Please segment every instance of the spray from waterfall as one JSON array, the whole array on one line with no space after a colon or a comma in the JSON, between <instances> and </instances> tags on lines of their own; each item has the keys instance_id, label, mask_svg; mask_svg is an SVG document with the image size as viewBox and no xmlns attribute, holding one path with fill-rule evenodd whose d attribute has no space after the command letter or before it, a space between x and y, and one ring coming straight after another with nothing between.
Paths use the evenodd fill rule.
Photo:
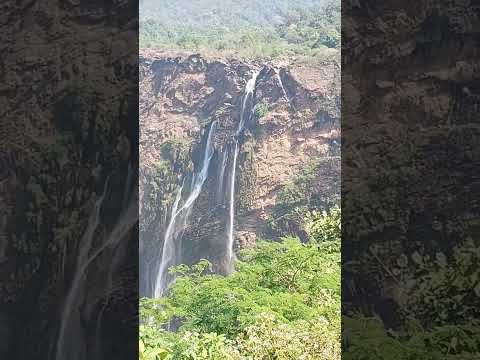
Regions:
<instances>
[{"instance_id":1,"label":"spray from waterfall","mask_svg":"<svg viewBox=\"0 0 480 360\"><path fill-rule=\"evenodd\" d=\"M256 72L248 82L247 82L243 99L239 124L234 137L234 152L230 182L230 195L229 218L228 228L227 249L227 259L230 265L233 263L234 255L234 233L235 211L235 186L236 168L239 149L239 141L238 136L242 134L246 123L251 117L253 110L252 103L248 108L249 100L253 103L253 98L256 82L259 72Z\"/></svg>"},{"instance_id":2,"label":"spray from waterfall","mask_svg":"<svg viewBox=\"0 0 480 360\"><path fill-rule=\"evenodd\" d=\"M154 296L158 298L164 293L169 284L167 273L169 267L175 264L175 260L173 255L177 253L178 243L181 239L181 236L177 236L182 227L178 228L176 224L183 223L183 229L191 212L191 208L201 192L204 183L207 178L208 174L209 165L214 153L214 145L213 138L216 128L216 120L211 124L207 139L201 171L193 175L191 191L184 204L179 209L177 203L172 212L169 224L165 233L164 238L162 253L159 270L156 279L154 292ZM176 220L181 216L181 221ZM182 199L180 195L178 202Z\"/></svg>"}]
</instances>

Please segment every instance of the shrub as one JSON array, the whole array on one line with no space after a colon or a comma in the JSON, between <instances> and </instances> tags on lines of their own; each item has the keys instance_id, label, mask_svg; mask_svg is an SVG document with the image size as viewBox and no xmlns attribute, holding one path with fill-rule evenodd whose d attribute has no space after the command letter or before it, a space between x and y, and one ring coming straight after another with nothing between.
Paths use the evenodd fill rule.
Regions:
<instances>
[{"instance_id":1,"label":"shrub","mask_svg":"<svg viewBox=\"0 0 480 360\"><path fill-rule=\"evenodd\" d=\"M248 327L244 334L240 335L237 341L239 350L245 359L250 359L261 360L272 359L285 360L289 359L318 360L331 360L340 359L340 351L339 322L330 322L323 318L315 319L311 321L302 321L292 324L287 324L280 322L271 314L260 314L257 319L254 325Z\"/></svg>"},{"instance_id":2,"label":"shrub","mask_svg":"<svg viewBox=\"0 0 480 360\"><path fill-rule=\"evenodd\" d=\"M236 264L236 272L227 277L210 273L210 263L205 260L191 267L182 264L170 270L177 273L177 278L166 297L158 300L142 299L140 306L142 325L140 333L145 356L155 356L159 359L266 360L274 358L279 360L296 359L339 359L340 311L340 250L338 238L327 246L328 242L303 244L296 237L287 237L278 242L260 240L255 248L242 251ZM166 324L173 321L177 324L178 332L165 331Z\"/></svg>"},{"instance_id":3,"label":"shrub","mask_svg":"<svg viewBox=\"0 0 480 360\"><path fill-rule=\"evenodd\" d=\"M254 109L254 112L257 119L263 118L269 111L269 107L267 102L263 100L257 104L256 105Z\"/></svg>"}]
</instances>

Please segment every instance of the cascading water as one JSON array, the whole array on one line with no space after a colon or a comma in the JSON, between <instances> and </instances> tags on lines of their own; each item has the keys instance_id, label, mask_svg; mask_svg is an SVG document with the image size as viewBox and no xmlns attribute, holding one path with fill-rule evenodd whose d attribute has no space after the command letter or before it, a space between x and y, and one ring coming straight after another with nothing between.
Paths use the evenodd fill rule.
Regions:
<instances>
[{"instance_id":1,"label":"cascading water","mask_svg":"<svg viewBox=\"0 0 480 360\"><path fill-rule=\"evenodd\" d=\"M254 73L251 79L246 84L244 97L242 102L242 106L240 120L237 130L235 134L236 137L241 134L244 129L246 120L248 120L249 119L251 114L249 112L247 119L245 116L245 112L247 108L248 102L248 100L253 100L253 96L255 88L257 78L259 74L259 72L255 72L257 73ZM253 110L253 107L251 107L251 110Z\"/></svg>"},{"instance_id":2,"label":"cascading water","mask_svg":"<svg viewBox=\"0 0 480 360\"><path fill-rule=\"evenodd\" d=\"M225 171L228 159L228 153L227 151L223 151L222 156L222 162L219 177L219 182L216 195L217 203L221 203L223 201L224 181Z\"/></svg>"},{"instance_id":3,"label":"cascading water","mask_svg":"<svg viewBox=\"0 0 480 360\"><path fill-rule=\"evenodd\" d=\"M195 203L200 194L209 175L209 167L215 151L214 146L214 137L218 121L214 121L210 126L205 144L202 166L200 170L192 175L190 188L184 184L178 189L170 211L170 216L163 237L163 243L156 260L151 266L154 276L151 286L153 297L158 298L164 295L173 279L168 270L184 260L182 239ZM226 255L225 257L227 268L232 268L234 256L235 191L236 170L243 132L253 114L253 100L256 83L259 72L253 74L246 84L241 104L240 119L233 135L233 141L223 149L221 157L217 157L219 162L216 168L218 176L217 188L215 190L217 205L224 205L229 202L226 240L221 240L225 245ZM226 178L230 179L228 185L224 184Z\"/></svg>"},{"instance_id":4,"label":"cascading water","mask_svg":"<svg viewBox=\"0 0 480 360\"><path fill-rule=\"evenodd\" d=\"M240 119L240 121L234 137L234 151L231 175L230 180L230 194L229 217L228 229L227 248L227 254L229 266L231 267L234 259L234 232L235 210L235 187L236 167L239 149L239 135L241 135L244 129L246 121L249 121L253 112L253 97L257 78L260 72L256 72L247 83L245 89L245 93L243 98ZM249 111L247 111L249 100L251 100L252 104L250 104Z\"/></svg>"},{"instance_id":5,"label":"cascading water","mask_svg":"<svg viewBox=\"0 0 480 360\"><path fill-rule=\"evenodd\" d=\"M84 331L81 327L80 312L80 303L82 299L79 295L79 291L85 283L85 276L90 265L108 248L113 251L111 264L102 281L101 291L106 292L111 291L111 281L120 259L117 250L121 241L129 231L131 231L138 220L138 196L132 196L132 188L136 188L132 183L133 171L129 164L127 179L125 186L122 210L119 218L105 240L97 249L93 250L93 240L95 231L100 224L100 213L107 191L111 174L107 177L102 194L95 203L94 208L88 221L86 230L80 242L81 246L77 260L74 277L63 307L59 332L56 343L55 360L84 360L91 357L87 352ZM100 358L98 350L101 342L100 333L102 315L105 309L105 305L100 311L97 318L95 327L97 331L96 336L97 358ZM83 344L83 348L78 348L78 344ZM81 341L79 336L84 337ZM109 294L102 294L108 297Z\"/></svg>"},{"instance_id":6,"label":"cascading water","mask_svg":"<svg viewBox=\"0 0 480 360\"><path fill-rule=\"evenodd\" d=\"M60 328L56 346L56 360L72 359L76 358L81 359L85 356L79 350L67 343L80 333L81 333L79 315L73 311L76 305L78 290L83 283L83 272L88 261L88 255L91 250L94 234L100 222L100 210L106 194L110 175L106 179L102 195L96 201L92 212L88 221L86 229L80 243L81 247L77 258L75 275L65 301L60 319Z\"/></svg>"},{"instance_id":7,"label":"cascading water","mask_svg":"<svg viewBox=\"0 0 480 360\"><path fill-rule=\"evenodd\" d=\"M164 285L166 282L166 275L167 266L174 260L175 254L175 247L173 236L173 232L175 229L176 216L183 189L183 183L177 193L171 212L171 218L166 230L164 238L164 242L162 250L161 261L159 271L159 285L160 289L155 288L155 295L160 296L164 289Z\"/></svg>"},{"instance_id":8,"label":"cascading water","mask_svg":"<svg viewBox=\"0 0 480 360\"><path fill-rule=\"evenodd\" d=\"M234 235L234 204L235 188L235 184L236 166L238 154L238 143L239 142L235 141L234 157L232 167L231 179L230 188L230 199L229 212L228 235L227 251L228 261L231 266L233 259Z\"/></svg>"},{"instance_id":9,"label":"cascading water","mask_svg":"<svg viewBox=\"0 0 480 360\"><path fill-rule=\"evenodd\" d=\"M127 242L120 242L128 232L133 229L135 224L138 220L138 190L137 185L133 183L134 175L133 168L129 162L127 177L125 184L122 209L119 220L115 224L106 241L93 253L87 266L104 251L108 248L112 249L111 261L106 274L104 282L104 296L105 302L101 309L97 314L97 322L95 328L95 338L97 339L95 349L95 359L102 359L102 341L100 341L103 322L103 315L108 305L113 292L116 290L113 283L113 279L114 275L118 270L121 260L125 254Z\"/></svg>"},{"instance_id":10,"label":"cascading water","mask_svg":"<svg viewBox=\"0 0 480 360\"><path fill-rule=\"evenodd\" d=\"M122 207L122 209L127 209L128 205L128 202L130 199L132 184L134 173L131 163L129 161L127 169L127 177L124 189Z\"/></svg>"},{"instance_id":11,"label":"cascading water","mask_svg":"<svg viewBox=\"0 0 480 360\"><path fill-rule=\"evenodd\" d=\"M177 243L181 240L181 236L177 236L179 231L183 229L176 226L179 223L183 223L184 229L187 220L190 214L191 208L201 192L204 183L207 178L209 165L214 153L214 147L213 138L216 128L216 120L211 125L207 138L201 171L197 174L193 174L192 184L190 193L184 204L177 210L179 203L181 200L181 189L177 194L177 198L173 206L170 220L165 233L164 238L162 253L159 270L156 279L154 293L155 298L161 297L169 284L169 280L167 274L168 268L175 264L177 249ZM176 220L180 217L182 217L181 221Z\"/></svg>"},{"instance_id":12,"label":"cascading water","mask_svg":"<svg viewBox=\"0 0 480 360\"><path fill-rule=\"evenodd\" d=\"M288 96L284 86L283 83L281 76L279 72L276 72L277 77L285 99L289 104L290 102L290 100Z\"/></svg>"}]
</instances>

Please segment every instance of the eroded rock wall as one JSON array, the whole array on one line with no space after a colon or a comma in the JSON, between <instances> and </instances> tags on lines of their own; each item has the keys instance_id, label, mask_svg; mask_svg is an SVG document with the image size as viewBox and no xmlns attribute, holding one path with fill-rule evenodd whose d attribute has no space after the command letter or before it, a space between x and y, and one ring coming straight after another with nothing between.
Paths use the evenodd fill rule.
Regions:
<instances>
[{"instance_id":1,"label":"eroded rock wall","mask_svg":"<svg viewBox=\"0 0 480 360\"><path fill-rule=\"evenodd\" d=\"M140 166L141 170L140 189L142 218L141 249L147 258L152 249L161 245L175 190L192 171L198 172L201 165L208 126L215 120L217 130L214 135L215 150L204 187L195 204L183 237L184 261L193 262L205 257L220 265L225 251L226 224L228 217L228 187L232 165L232 158L223 159L224 153L232 143L232 136L238 126L245 85L254 72L259 72L254 93L255 110L251 121L247 123L238 158L235 197L235 247L250 246L265 229L265 222L276 202L279 190L294 179L307 165L316 159L323 161L325 165L320 167L312 191L322 196L338 195L340 175L339 157L340 137L340 68L334 63L313 65L282 62L243 62L231 59L207 58L197 54L169 53L145 49L140 55ZM158 173L155 169L169 157L170 171L167 182L159 183L156 191L151 185ZM189 156L182 156L166 143L175 143ZM224 162L224 178L220 180Z\"/></svg>"}]
</instances>

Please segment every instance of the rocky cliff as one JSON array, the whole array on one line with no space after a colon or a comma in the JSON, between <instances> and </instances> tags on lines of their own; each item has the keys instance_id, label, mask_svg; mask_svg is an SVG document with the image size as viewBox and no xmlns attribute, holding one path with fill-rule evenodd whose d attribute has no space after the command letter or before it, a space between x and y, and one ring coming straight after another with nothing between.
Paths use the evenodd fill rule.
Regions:
<instances>
[{"instance_id":1,"label":"rocky cliff","mask_svg":"<svg viewBox=\"0 0 480 360\"><path fill-rule=\"evenodd\" d=\"M191 263L205 257L212 261L218 271L226 271L224 262L226 230L228 226L229 205L228 192L231 181L233 161L233 139L241 118L246 84L253 74L258 73L252 98L251 116L247 117L244 134L241 138L235 175L235 199L234 249L251 245L257 236L267 234L269 230L266 224L278 202L279 192L314 162L314 179L309 190L310 195L322 199L338 199L340 176L340 68L335 62L312 65L285 61L249 62L190 54L143 50L140 54L140 208L141 217L140 250L143 292L148 294L151 287L155 259L162 256L157 249L162 247L176 193L180 186L188 187L192 173L198 173L201 169L209 129L214 123L213 146L214 150L204 185L192 208L188 221L181 231L182 262Z\"/></svg>"},{"instance_id":2,"label":"rocky cliff","mask_svg":"<svg viewBox=\"0 0 480 360\"><path fill-rule=\"evenodd\" d=\"M480 26L479 5L472 2L438 2L422 1L412 4L389 1L369 4L348 1L342 9L343 59L342 87L344 110L342 127L344 138L342 161L343 248L342 253L344 290L341 294L345 309L373 309L384 316L385 326L393 326L398 320L391 320L411 312L428 327L432 326L431 316L444 306L450 310L461 308L463 316L467 301L461 295L458 303L452 303L461 287L449 278L449 285L434 295L435 301L422 319L414 299L424 292L419 268L432 259L447 258L447 269L460 269L454 259L453 250L467 238L478 239L478 171L479 151L474 149L479 137L477 112L480 96L478 88L479 69L477 52L473 51L478 41L474 35Z\"/></svg>"},{"instance_id":3,"label":"rocky cliff","mask_svg":"<svg viewBox=\"0 0 480 360\"><path fill-rule=\"evenodd\" d=\"M138 203L136 194L137 142L137 33L133 28L137 6L131 2L112 2L97 4L90 2L3 1L1 6L2 57L0 61L0 102L2 110L0 158L0 256L0 358L31 359L67 359L131 358L137 354L138 341L128 334L129 329L137 328L137 281L136 257L138 244L136 227ZM122 210L128 210L129 218L122 217ZM120 203L128 197L127 208Z\"/></svg>"}]
</instances>

